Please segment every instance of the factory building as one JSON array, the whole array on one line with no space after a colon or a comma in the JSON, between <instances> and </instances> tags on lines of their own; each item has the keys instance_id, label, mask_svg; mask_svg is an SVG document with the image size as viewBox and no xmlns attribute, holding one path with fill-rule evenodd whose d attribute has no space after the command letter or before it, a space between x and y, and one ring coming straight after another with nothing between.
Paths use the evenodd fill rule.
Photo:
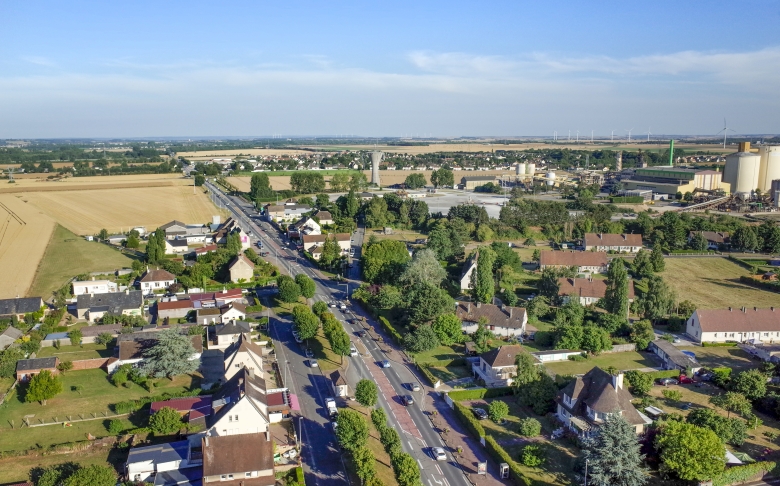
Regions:
<instances>
[{"instance_id":1,"label":"factory building","mask_svg":"<svg viewBox=\"0 0 780 486\"><path fill-rule=\"evenodd\" d=\"M477 187L482 186L490 182L495 184L498 180L496 176L469 176L461 178L461 184L465 190L473 190Z\"/></svg>"},{"instance_id":2,"label":"factory building","mask_svg":"<svg viewBox=\"0 0 780 486\"><path fill-rule=\"evenodd\" d=\"M717 171L688 169L666 166L637 168L631 177L622 181L625 190L650 190L656 193L673 195L679 192L683 193L692 192L696 189L712 191L719 190L729 191L729 186L725 183L725 175Z\"/></svg>"},{"instance_id":3,"label":"factory building","mask_svg":"<svg viewBox=\"0 0 780 486\"><path fill-rule=\"evenodd\" d=\"M766 193L772 189L772 181L780 179L780 146L762 146L758 150L750 149L750 142L740 142L737 152L730 154L726 157L723 180L731 185L731 192L737 195L746 196L758 189Z\"/></svg>"}]
</instances>

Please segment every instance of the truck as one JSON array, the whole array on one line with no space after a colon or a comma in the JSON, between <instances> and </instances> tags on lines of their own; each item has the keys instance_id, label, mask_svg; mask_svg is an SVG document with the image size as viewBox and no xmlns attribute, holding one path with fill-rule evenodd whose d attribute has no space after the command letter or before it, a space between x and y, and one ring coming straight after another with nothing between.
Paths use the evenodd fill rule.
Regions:
<instances>
[{"instance_id":1,"label":"truck","mask_svg":"<svg viewBox=\"0 0 780 486\"><path fill-rule=\"evenodd\" d=\"M336 405L335 399L331 398L326 398L325 402L329 417L331 421L336 421L338 416L338 411Z\"/></svg>"}]
</instances>

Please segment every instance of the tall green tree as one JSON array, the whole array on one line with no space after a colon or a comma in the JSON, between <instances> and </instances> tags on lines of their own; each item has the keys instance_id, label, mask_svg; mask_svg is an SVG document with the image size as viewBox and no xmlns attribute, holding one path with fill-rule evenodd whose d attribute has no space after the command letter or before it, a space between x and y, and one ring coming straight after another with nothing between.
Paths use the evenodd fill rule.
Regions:
<instances>
[{"instance_id":1,"label":"tall green tree","mask_svg":"<svg viewBox=\"0 0 780 486\"><path fill-rule=\"evenodd\" d=\"M767 392L767 376L759 370L754 368L733 375L729 385L730 390L744 395L749 400L755 401L763 398Z\"/></svg>"},{"instance_id":2,"label":"tall green tree","mask_svg":"<svg viewBox=\"0 0 780 486\"><path fill-rule=\"evenodd\" d=\"M263 173L253 173L250 182L250 195L253 200L262 199L267 199L274 196L274 192L270 185L269 175Z\"/></svg>"},{"instance_id":3,"label":"tall green tree","mask_svg":"<svg viewBox=\"0 0 780 486\"><path fill-rule=\"evenodd\" d=\"M295 277L295 281L299 286L301 290L301 294L307 299L313 298L316 290L315 282L311 278L304 274L297 274Z\"/></svg>"},{"instance_id":4,"label":"tall green tree","mask_svg":"<svg viewBox=\"0 0 780 486\"><path fill-rule=\"evenodd\" d=\"M404 339L404 348L408 351L414 353L424 352L438 347L440 343L436 333L433 329L431 325L425 324L421 324L412 332L407 334Z\"/></svg>"},{"instance_id":5,"label":"tall green tree","mask_svg":"<svg viewBox=\"0 0 780 486\"><path fill-rule=\"evenodd\" d=\"M199 360L193 358L196 352L192 343L192 337L181 333L177 327L156 332L156 342L142 352L144 359L142 367L143 375L158 378L166 377L171 378L178 375L192 373L198 369Z\"/></svg>"},{"instance_id":6,"label":"tall green tree","mask_svg":"<svg viewBox=\"0 0 780 486\"><path fill-rule=\"evenodd\" d=\"M365 280L371 283L394 283L403 271L407 263L411 259L405 244L403 242L395 240L382 240L365 248L361 258L363 273Z\"/></svg>"},{"instance_id":7,"label":"tall green tree","mask_svg":"<svg viewBox=\"0 0 780 486\"><path fill-rule=\"evenodd\" d=\"M155 434L162 435L171 434L180 430L183 424L182 422L182 418L178 411L170 407L164 407L150 416L149 421L149 427Z\"/></svg>"},{"instance_id":8,"label":"tall green tree","mask_svg":"<svg viewBox=\"0 0 780 486\"><path fill-rule=\"evenodd\" d=\"M406 177L404 184L409 189L416 189L424 187L426 184L426 179L424 174L420 173L412 173Z\"/></svg>"},{"instance_id":9,"label":"tall green tree","mask_svg":"<svg viewBox=\"0 0 780 486\"><path fill-rule=\"evenodd\" d=\"M355 390L355 399L362 405L366 407L372 407L377 404L378 396L378 390L376 385L373 381L366 379L361 379L357 384Z\"/></svg>"},{"instance_id":10,"label":"tall green tree","mask_svg":"<svg viewBox=\"0 0 780 486\"><path fill-rule=\"evenodd\" d=\"M356 466L356 473L363 483L375 477L376 473L375 465L376 461L374 453L366 446L362 446L352 451L354 461Z\"/></svg>"},{"instance_id":11,"label":"tall green tree","mask_svg":"<svg viewBox=\"0 0 780 486\"><path fill-rule=\"evenodd\" d=\"M641 351L647 349L649 343L655 339L655 336L651 322L647 320L643 320L632 323L630 334L630 341L637 344L637 350Z\"/></svg>"},{"instance_id":12,"label":"tall green tree","mask_svg":"<svg viewBox=\"0 0 780 486\"><path fill-rule=\"evenodd\" d=\"M348 451L353 451L361 447L366 446L369 433L368 425L361 413L347 408L340 411L337 421L336 436L342 448Z\"/></svg>"},{"instance_id":13,"label":"tall green tree","mask_svg":"<svg viewBox=\"0 0 780 486\"><path fill-rule=\"evenodd\" d=\"M623 260L619 258L615 258L609 263L604 301L604 306L607 311L613 314L624 316L628 315L628 277Z\"/></svg>"},{"instance_id":14,"label":"tall green tree","mask_svg":"<svg viewBox=\"0 0 780 486\"><path fill-rule=\"evenodd\" d=\"M316 315L314 315L306 306L300 305L294 308L294 310L299 312L293 312L294 326L299 335L302 340L307 340L316 336L319 329L320 322Z\"/></svg>"},{"instance_id":15,"label":"tall green tree","mask_svg":"<svg viewBox=\"0 0 780 486\"><path fill-rule=\"evenodd\" d=\"M406 311L411 322L415 324L429 323L436 319L439 315L451 312L454 307L454 301L447 291L439 287L425 284L420 284L407 289L405 294L406 300Z\"/></svg>"},{"instance_id":16,"label":"tall green tree","mask_svg":"<svg viewBox=\"0 0 780 486\"><path fill-rule=\"evenodd\" d=\"M437 286L445 279L447 275L446 271L438 261L435 254L432 250L425 248L416 251L412 259L406 265L398 280L401 285L405 287L412 286L418 284L427 284Z\"/></svg>"},{"instance_id":17,"label":"tall green tree","mask_svg":"<svg viewBox=\"0 0 780 486\"><path fill-rule=\"evenodd\" d=\"M739 226L730 237L731 246L735 249L741 251L754 251L760 249L763 242L760 242L757 234L753 227L747 226Z\"/></svg>"},{"instance_id":18,"label":"tall green tree","mask_svg":"<svg viewBox=\"0 0 780 486\"><path fill-rule=\"evenodd\" d=\"M650 258L654 268L654 271L657 273L663 272L665 268L665 262L662 250L660 244L656 242L653 247Z\"/></svg>"},{"instance_id":19,"label":"tall green tree","mask_svg":"<svg viewBox=\"0 0 780 486\"><path fill-rule=\"evenodd\" d=\"M453 171L445 168L441 168L432 172L431 177L431 182L436 188L441 187L448 187L452 188L454 185L454 175Z\"/></svg>"},{"instance_id":20,"label":"tall green tree","mask_svg":"<svg viewBox=\"0 0 780 486\"><path fill-rule=\"evenodd\" d=\"M240 233L236 232L232 232L227 235L226 242L226 247L230 255L233 256L239 255L241 253L242 245L240 235Z\"/></svg>"},{"instance_id":21,"label":"tall green tree","mask_svg":"<svg viewBox=\"0 0 780 486\"><path fill-rule=\"evenodd\" d=\"M25 358L25 352L17 345L12 345L4 351L0 351L0 378L9 378L15 375L16 365L17 361Z\"/></svg>"},{"instance_id":22,"label":"tall green tree","mask_svg":"<svg viewBox=\"0 0 780 486\"><path fill-rule=\"evenodd\" d=\"M165 255L165 233L163 229L158 228L150 235L146 249L146 258L149 263L154 263L163 259Z\"/></svg>"},{"instance_id":23,"label":"tall green tree","mask_svg":"<svg viewBox=\"0 0 780 486\"><path fill-rule=\"evenodd\" d=\"M93 464L93 465L81 467L73 474L63 481L62 486L114 486L116 483L116 474L112 467L103 465Z\"/></svg>"},{"instance_id":24,"label":"tall green tree","mask_svg":"<svg viewBox=\"0 0 780 486\"><path fill-rule=\"evenodd\" d=\"M741 393L733 391L729 391L723 394L712 396L709 401L717 407L727 411L728 416L730 419L730 414L733 412L743 416L747 416L752 413L752 404L748 398Z\"/></svg>"},{"instance_id":25,"label":"tall green tree","mask_svg":"<svg viewBox=\"0 0 780 486\"><path fill-rule=\"evenodd\" d=\"M654 270L654 266L650 258L650 252L641 248L636 255L632 263L633 271L636 276L640 278L644 278L653 274Z\"/></svg>"},{"instance_id":26,"label":"tall green tree","mask_svg":"<svg viewBox=\"0 0 780 486\"><path fill-rule=\"evenodd\" d=\"M701 232L697 230L691 238L689 245L692 250L700 251L702 252L707 250L708 246L708 242Z\"/></svg>"},{"instance_id":27,"label":"tall green tree","mask_svg":"<svg viewBox=\"0 0 780 486\"><path fill-rule=\"evenodd\" d=\"M350 191L361 191L367 187L368 183L366 176L363 172L356 172L351 175L348 185Z\"/></svg>"},{"instance_id":28,"label":"tall green tree","mask_svg":"<svg viewBox=\"0 0 780 486\"><path fill-rule=\"evenodd\" d=\"M330 333L328 336L332 351L341 357L341 362L343 365L343 358L349 355L351 350L351 341L348 334L341 327L334 332Z\"/></svg>"},{"instance_id":29,"label":"tall green tree","mask_svg":"<svg viewBox=\"0 0 780 486\"><path fill-rule=\"evenodd\" d=\"M46 405L48 399L50 399L62 392L62 383L58 376L53 375L49 370L44 370L31 378L26 391L25 398L25 402L41 402L42 405Z\"/></svg>"},{"instance_id":30,"label":"tall green tree","mask_svg":"<svg viewBox=\"0 0 780 486\"><path fill-rule=\"evenodd\" d=\"M583 452L583 458L588 462L588 484L595 486L642 486L648 482L649 477L648 472L644 464L644 456L640 452L640 445L634 428L620 414L610 414L601 426L597 429L595 434L585 440Z\"/></svg>"},{"instance_id":31,"label":"tall green tree","mask_svg":"<svg viewBox=\"0 0 780 486\"><path fill-rule=\"evenodd\" d=\"M282 275L277 278L278 294L283 303L297 303L301 295L301 289L294 279L286 275Z\"/></svg>"},{"instance_id":32,"label":"tall green tree","mask_svg":"<svg viewBox=\"0 0 780 486\"><path fill-rule=\"evenodd\" d=\"M387 203L383 197L373 197L367 204L365 208L365 223L367 228L380 228L385 226L389 221L389 217Z\"/></svg>"},{"instance_id":33,"label":"tall green tree","mask_svg":"<svg viewBox=\"0 0 780 486\"><path fill-rule=\"evenodd\" d=\"M663 318L673 310L676 296L674 292L666 283L661 276L653 275L647 279L647 291L637 299L637 309L646 319L657 320Z\"/></svg>"},{"instance_id":34,"label":"tall green tree","mask_svg":"<svg viewBox=\"0 0 780 486\"><path fill-rule=\"evenodd\" d=\"M406 453L399 453L392 457L391 460L396 477L399 486L419 486L421 483L421 476L417 461L410 455Z\"/></svg>"},{"instance_id":35,"label":"tall green tree","mask_svg":"<svg viewBox=\"0 0 780 486\"><path fill-rule=\"evenodd\" d=\"M495 254L489 247L483 247L478 250L477 264L476 268L471 277L472 281L472 294L475 301L483 303L492 304L493 297L495 293L495 286L493 270L493 266L495 259Z\"/></svg>"},{"instance_id":36,"label":"tall green tree","mask_svg":"<svg viewBox=\"0 0 780 486\"><path fill-rule=\"evenodd\" d=\"M523 387L538 380L540 371L534 358L528 353L523 352L516 355L516 364L517 372L513 382L514 390L516 394Z\"/></svg>"},{"instance_id":37,"label":"tall green tree","mask_svg":"<svg viewBox=\"0 0 780 486\"><path fill-rule=\"evenodd\" d=\"M347 190L349 183L349 174L345 171L337 171L331 178L329 182L331 189L336 192L343 192Z\"/></svg>"},{"instance_id":38,"label":"tall green tree","mask_svg":"<svg viewBox=\"0 0 780 486\"><path fill-rule=\"evenodd\" d=\"M695 480L701 481L710 480L724 471L725 461L724 445L721 439L711 430L687 423L674 421L667 421L661 428L660 433L656 436L655 447L660 452L661 468L662 473L673 474L681 479L690 481Z\"/></svg>"},{"instance_id":39,"label":"tall green tree","mask_svg":"<svg viewBox=\"0 0 780 486\"><path fill-rule=\"evenodd\" d=\"M462 323L458 317L455 314L447 313L438 316L432 325L432 328L436 335L440 343L446 346L461 342L463 337L462 330Z\"/></svg>"}]
</instances>

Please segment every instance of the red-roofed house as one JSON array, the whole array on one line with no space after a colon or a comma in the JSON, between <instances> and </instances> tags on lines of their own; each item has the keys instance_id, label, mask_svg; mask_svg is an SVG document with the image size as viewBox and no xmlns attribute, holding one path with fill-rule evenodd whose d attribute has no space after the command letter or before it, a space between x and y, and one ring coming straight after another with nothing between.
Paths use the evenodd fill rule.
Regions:
<instances>
[{"instance_id":1,"label":"red-roofed house","mask_svg":"<svg viewBox=\"0 0 780 486\"><path fill-rule=\"evenodd\" d=\"M205 424L205 418L212 413L212 398L210 395L202 396L177 398L164 401L152 402L150 410L150 414L154 414L164 407L172 408L181 414L184 420L190 423L201 421Z\"/></svg>"},{"instance_id":2,"label":"red-roofed house","mask_svg":"<svg viewBox=\"0 0 780 486\"><path fill-rule=\"evenodd\" d=\"M642 247L642 235L638 234L617 234L595 233L586 233L584 240L585 251L589 251L593 250L600 251L609 251L633 253L637 253Z\"/></svg>"},{"instance_id":3,"label":"red-roofed house","mask_svg":"<svg viewBox=\"0 0 780 486\"><path fill-rule=\"evenodd\" d=\"M726 309L697 309L688 320L686 326L686 333L697 342L719 342L732 341L743 342L752 340L769 343L780 340L780 307L760 308L732 308Z\"/></svg>"},{"instance_id":4,"label":"red-roofed house","mask_svg":"<svg viewBox=\"0 0 780 486\"><path fill-rule=\"evenodd\" d=\"M157 309L158 321L167 318L182 318L186 317L188 313L194 309L192 300L176 300L178 301L157 302Z\"/></svg>"}]
</instances>

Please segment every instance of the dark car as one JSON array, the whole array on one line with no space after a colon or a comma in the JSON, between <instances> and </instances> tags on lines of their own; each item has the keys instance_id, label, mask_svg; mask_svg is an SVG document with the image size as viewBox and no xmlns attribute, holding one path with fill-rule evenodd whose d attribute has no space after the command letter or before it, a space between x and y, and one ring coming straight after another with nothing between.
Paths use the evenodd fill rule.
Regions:
<instances>
[{"instance_id":1,"label":"dark car","mask_svg":"<svg viewBox=\"0 0 780 486\"><path fill-rule=\"evenodd\" d=\"M671 385L675 385L680 384L678 380L674 378L660 378L656 380L657 384L665 386Z\"/></svg>"},{"instance_id":2,"label":"dark car","mask_svg":"<svg viewBox=\"0 0 780 486\"><path fill-rule=\"evenodd\" d=\"M687 402L687 403L681 405L680 408L682 410L688 410L692 407L692 403L691 402Z\"/></svg>"},{"instance_id":3,"label":"dark car","mask_svg":"<svg viewBox=\"0 0 780 486\"><path fill-rule=\"evenodd\" d=\"M360 330L356 332L359 337L365 337L367 333L366 332L365 330Z\"/></svg>"},{"instance_id":4,"label":"dark car","mask_svg":"<svg viewBox=\"0 0 780 486\"><path fill-rule=\"evenodd\" d=\"M488 414L484 409L478 408L473 408L472 410L474 414L478 419L483 420L487 418L488 418Z\"/></svg>"},{"instance_id":5,"label":"dark car","mask_svg":"<svg viewBox=\"0 0 780 486\"><path fill-rule=\"evenodd\" d=\"M413 404L414 402L413 397L410 395L405 395L401 397L404 404L408 406Z\"/></svg>"}]
</instances>

